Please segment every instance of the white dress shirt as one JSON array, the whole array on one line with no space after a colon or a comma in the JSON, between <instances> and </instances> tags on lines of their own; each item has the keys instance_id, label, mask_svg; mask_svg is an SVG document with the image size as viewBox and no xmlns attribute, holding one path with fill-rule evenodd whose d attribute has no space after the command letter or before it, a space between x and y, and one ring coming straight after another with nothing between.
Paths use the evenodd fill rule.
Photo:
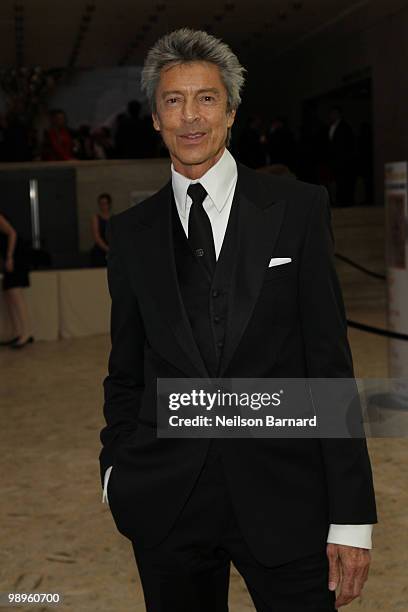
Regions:
<instances>
[{"instance_id":1,"label":"white dress shirt","mask_svg":"<svg viewBox=\"0 0 408 612\"><path fill-rule=\"evenodd\" d=\"M221 157L200 179L192 180L177 172L171 163L172 187L177 208L181 223L186 234L188 237L188 218L192 200L187 194L187 189L191 183L201 182L208 194L203 202L203 206L210 219L212 228L216 255L218 259L225 234L237 180L237 165L229 150L225 149ZM330 524L327 542L370 549L372 545L371 537L373 525L344 525ZM105 472L102 502L108 501L107 492L107 487L112 465Z\"/></svg>"},{"instance_id":2,"label":"white dress shirt","mask_svg":"<svg viewBox=\"0 0 408 612\"><path fill-rule=\"evenodd\" d=\"M192 202L191 198L187 194L187 189L191 183L201 183L208 195L203 202L203 207L209 217L212 226L216 258L218 260L226 230L237 180L237 166L234 159L226 148L223 154L216 164L209 169L200 179L192 180L175 171L173 164L171 165L172 183L173 191L177 208L181 222L187 237L188 237L188 223L189 213Z\"/></svg>"}]
</instances>

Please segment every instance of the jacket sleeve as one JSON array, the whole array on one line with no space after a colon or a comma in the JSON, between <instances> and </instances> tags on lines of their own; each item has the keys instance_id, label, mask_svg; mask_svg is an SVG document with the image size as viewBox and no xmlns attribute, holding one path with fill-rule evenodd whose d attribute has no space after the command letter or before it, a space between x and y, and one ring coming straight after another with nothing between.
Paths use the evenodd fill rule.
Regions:
<instances>
[{"instance_id":1,"label":"jacket sleeve","mask_svg":"<svg viewBox=\"0 0 408 612\"><path fill-rule=\"evenodd\" d=\"M308 378L338 378L351 379L355 386L352 357L347 335L347 324L344 303L335 266L334 251L334 238L331 222L331 212L328 192L325 187L318 187L318 194L311 211L301 256L299 276L299 293L301 322ZM329 522L333 524L371 524L377 522L376 509L371 467L364 432L362 437L333 437L320 439L323 460L326 474L329 504Z\"/></svg>"},{"instance_id":2,"label":"jacket sleeve","mask_svg":"<svg viewBox=\"0 0 408 612\"><path fill-rule=\"evenodd\" d=\"M110 325L111 337L111 348L108 364L108 374L103 382L104 394L104 404L103 409L106 425L100 432L100 439L103 446L100 456L101 480L103 484L105 470L115 462L115 450L123 439L137 428L137 420L144 388L144 355L145 333L136 295L130 286L126 264L119 250L121 237L116 225L117 219L114 215L108 223L109 249L107 260L107 272L109 292L112 300Z\"/></svg>"}]
</instances>

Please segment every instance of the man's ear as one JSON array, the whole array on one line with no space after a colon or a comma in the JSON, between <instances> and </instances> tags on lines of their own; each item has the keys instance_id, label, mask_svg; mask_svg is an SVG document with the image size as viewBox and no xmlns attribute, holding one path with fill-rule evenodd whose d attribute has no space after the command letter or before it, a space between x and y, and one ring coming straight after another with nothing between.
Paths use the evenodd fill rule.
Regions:
<instances>
[{"instance_id":1,"label":"man's ear","mask_svg":"<svg viewBox=\"0 0 408 612\"><path fill-rule=\"evenodd\" d=\"M157 113L152 113L153 126L156 131L160 131L160 122Z\"/></svg>"},{"instance_id":2,"label":"man's ear","mask_svg":"<svg viewBox=\"0 0 408 612\"><path fill-rule=\"evenodd\" d=\"M228 112L227 121L227 126L228 128L232 127L233 124L235 119L236 113L236 109L235 109Z\"/></svg>"}]
</instances>

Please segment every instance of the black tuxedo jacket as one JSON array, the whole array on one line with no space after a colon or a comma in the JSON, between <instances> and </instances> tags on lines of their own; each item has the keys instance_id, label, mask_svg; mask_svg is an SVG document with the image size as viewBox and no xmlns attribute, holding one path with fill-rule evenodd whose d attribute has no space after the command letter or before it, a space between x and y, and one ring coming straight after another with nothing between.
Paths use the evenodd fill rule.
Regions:
<instances>
[{"instance_id":1,"label":"black tuxedo jacket","mask_svg":"<svg viewBox=\"0 0 408 612\"><path fill-rule=\"evenodd\" d=\"M160 191L142 203L111 218L108 263L108 282L112 299L110 371L104 382L106 425L101 432L102 449L100 459L102 483L106 467L114 465L107 488L112 515L120 532L141 546L151 547L161 541L174 523L197 478L208 451L209 439L157 439L155 428L157 378L209 377L187 317L178 284L171 228L172 189L170 180ZM341 291L335 269L328 194L324 188L294 180L257 173L238 163L237 199L239 247L236 254L236 265L230 288L228 318L220 371L220 377L353 377L353 368ZM241 529L258 560L270 566L323 550L330 524L364 524L377 522L371 471L365 439L222 439L222 459ZM271 257L292 257L292 263L268 268Z\"/></svg>"}]
</instances>

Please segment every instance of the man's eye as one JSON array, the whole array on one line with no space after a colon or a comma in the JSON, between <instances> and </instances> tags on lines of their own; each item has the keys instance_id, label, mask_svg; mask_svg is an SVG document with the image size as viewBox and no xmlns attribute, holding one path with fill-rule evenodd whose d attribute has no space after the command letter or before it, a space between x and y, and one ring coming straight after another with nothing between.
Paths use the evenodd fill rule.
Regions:
<instances>
[{"instance_id":1,"label":"man's eye","mask_svg":"<svg viewBox=\"0 0 408 612\"><path fill-rule=\"evenodd\" d=\"M178 99L176 98L169 98L171 99L167 99L166 102L167 104L171 105L177 102Z\"/></svg>"},{"instance_id":2,"label":"man's eye","mask_svg":"<svg viewBox=\"0 0 408 612\"><path fill-rule=\"evenodd\" d=\"M214 100L215 98L213 96L209 95L205 95L204 97L203 95L203 99L205 102L209 102Z\"/></svg>"}]
</instances>

